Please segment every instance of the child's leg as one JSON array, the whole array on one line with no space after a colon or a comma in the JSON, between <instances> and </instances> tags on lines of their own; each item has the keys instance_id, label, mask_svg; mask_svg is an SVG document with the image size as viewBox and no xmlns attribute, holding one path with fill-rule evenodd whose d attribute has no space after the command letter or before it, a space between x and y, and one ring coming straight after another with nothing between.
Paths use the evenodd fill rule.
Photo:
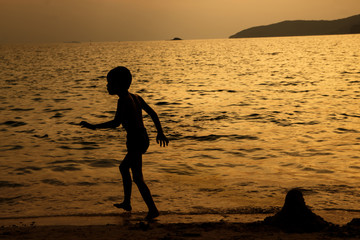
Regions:
<instances>
[{"instance_id":1,"label":"child's leg","mask_svg":"<svg viewBox=\"0 0 360 240\"><path fill-rule=\"evenodd\" d=\"M132 160L131 168L133 176L133 179L139 190L149 210L148 214L146 218L148 219L152 219L158 216L160 214L159 213L152 198L151 193L143 178L142 167L142 154L140 153L131 153L131 162Z\"/></svg>"},{"instance_id":2,"label":"child's leg","mask_svg":"<svg viewBox=\"0 0 360 240\"><path fill-rule=\"evenodd\" d=\"M131 211L131 197L132 185L132 181L130 173L130 159L128 155L129 154L127 154L122 162L119 167L123 182L124 195L124 199L123 203L118 204L114 204L115 207L122 208L127 211Z\"/></svg>"}]
</instances>

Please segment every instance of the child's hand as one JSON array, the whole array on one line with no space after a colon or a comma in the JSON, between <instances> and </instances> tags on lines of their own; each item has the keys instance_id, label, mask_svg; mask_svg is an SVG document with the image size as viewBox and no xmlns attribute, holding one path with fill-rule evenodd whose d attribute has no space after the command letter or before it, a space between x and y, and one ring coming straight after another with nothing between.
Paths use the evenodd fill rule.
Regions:
<instances>
[{"instance_id":1,"label":"child's hand","mask_svg":"<svg viewBox=\"0 0 360 240\"><path fill-rule=\"evenodd\" d=\"M156 139L157 143L161 145L160 146L164 147L167 146L168 146L169 141L163 133L158 133Z\"/></svg>"},{"instance_id":2,"label":"child's hand","mask_svg":"<svg viewBox=\"0 0 360 240\"><path fill-rule=\"evenodd\" d=\"M83 127L88 128L94 130L96 129L94 125L89 123L85 121L83 121L79 124Z\"/></svg>"}]
</instances>

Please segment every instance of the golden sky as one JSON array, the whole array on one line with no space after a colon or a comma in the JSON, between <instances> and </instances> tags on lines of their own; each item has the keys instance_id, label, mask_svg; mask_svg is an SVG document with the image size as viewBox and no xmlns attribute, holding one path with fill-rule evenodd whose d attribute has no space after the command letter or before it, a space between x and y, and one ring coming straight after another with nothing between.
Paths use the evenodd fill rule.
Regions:
<instances>
[{"instance_id":1,"label":"golden sky","mask_svg":"<svg viewBox=\"0 0 360 240\"><path fill-rule=\"evenodd\" d=\"M179 37L186 39L226 38L235 33L247 28L259 25L265 25L285 20L332 20L360 14L360 0L0 0L0 42L24 42L82 41L106 41L163 40Z\"/></svg>"}]
</instances>

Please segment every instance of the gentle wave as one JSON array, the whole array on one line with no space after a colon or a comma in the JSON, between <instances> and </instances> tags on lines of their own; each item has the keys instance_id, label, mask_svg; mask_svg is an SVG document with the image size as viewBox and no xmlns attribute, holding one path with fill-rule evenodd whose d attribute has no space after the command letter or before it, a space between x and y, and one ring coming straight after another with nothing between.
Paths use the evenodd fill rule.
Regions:
<instances>
[{"instance_id":1,"label":"gentle wave","mask_svg":"<svg viewBox=\"0 0 360 240\"><path fill-rule=\"evenodd\" d=\"M167 41L148 42L86 43L76 45L58 44L18 45L1 47L0 54L7 60L0 62L0 87L2 91L0 98L1 122L0 161L0 198L1 216L60 215L83 213L100 213L113 214L112 203L122 198L122 187L118 166L126 153L126 134L122 128L91 131L78 126L81 121L99 123L114 119L117 99L108 95L106 89L106 74L114 66L125 65L132 71L134 79L130 90L141 95L157 113L170 143L166 149L156 145L156 130L149 116L144 113L144 121L150 137L150 146L143 158L144 176L161 211L179 214L234 212L239 213L271 211L268 203L276 208L282 205L284 191L300 186L309 198L309 205L316 209L342 209L355 210L359 208L360 196L357 192L359 161L359 73L358 66L359 56L353 52L359 41L359 35L342 36L330 36L254 39L183 41L180 45ZM140 196L134 193L134 211L142 211L144 207Z\"/></svg>"}]
</instances>

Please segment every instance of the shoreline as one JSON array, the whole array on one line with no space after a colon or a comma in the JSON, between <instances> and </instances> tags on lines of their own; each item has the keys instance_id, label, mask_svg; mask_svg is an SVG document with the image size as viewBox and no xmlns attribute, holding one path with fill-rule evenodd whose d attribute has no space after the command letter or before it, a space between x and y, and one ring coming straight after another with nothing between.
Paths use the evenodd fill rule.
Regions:
<instances>
[{"instance_id":1,"label":"shoreline","mask_svg":"<svg viewBox=\"0 0 360 240\"><path fill-rule=\"evenodd\" d=\"M229 221L217 214L185 215L178 216L172 215L167 215L160 217L156 220L148 222L143 220L144 214L124 214L113 216L84 216L50 217L7 219L0 219L0 238L17 240L20 239L128 239L132 238L135 239L345 239L359 239L360 235L360 223L349 224L341 226L333 224L329 227L321 231L297 233L298 232L286 232L276 227L265 224L264 220L253 221L249 221L252 216L248 214L243 215L241 219L234 216L228 217ZM257 216L264 218L270 214L262 214L262 216Z\"/></svg>"},{"instance_id":2,"label":"shoreline","mask_svg":"<svg viewBox=\"0 0 360 240\"><path fill-rule=\"evenodd\" d=\"M129 223L145 222L144 218L147 213L127 213L125 212L121 214L97 215L83 215L61 216L44 216L32 217L0 218L0 226L7 227L16 225L17 226L28 226L32 225L41 226L86 226L99 225L97 226L106 225L125 225ZM249 223L258 221L262 221L267 217L274 214L216 214L211 213L207 214L162 214L153 221L162 224L177 224L181 223L190 224L194 224L207 222L208 223L223 222L234 223L238 222L245 223Z\"/></svg>"},{"instance_id":3,"label":"shoreline","mask_svg":"<svg viewBox=\"0 0 360 240\"><path fill-rule=\"evenodd\" d=\"M104 214L84 214L62 215L29 216L16 216L0 217L0 226L7 227L5 226L20 225L24 224L27 225L34 223L38 226L61 225L79 226L94 225L103 225L114 224L121 225L125 221L129 222L142 221L146 214L146 212L133 212L129 213L125 212ZM183 213L160 211L160 215L156 221L162 224L185 223L220 222L220 221L234 223L238 222L247 223L259 221L263 221L267 217L274 215L277 211L273 212L255 213L243 213L213 212L209 213L199 212L191 212ZM347 224L354 218L360 218L360 212L347 211L333 209L335 210L318 210L314 212L329 222L336 225L343 226Z\"/></svg>"},{"instance_id":4,"label":"shoreline","mask_svg":"<svg viewBox=\"0 0 360 240\"><path fill-rule=\"evenodd\" d=\"M85 239L89 240L96 239L127 239L131 238L140 239L255 239L342 239L360 239L360 218L355 218L343 225L328 221L315 213L306 205L302 192L298 189L291 189L286 195L283 207L275 214L270 212L253 214L223 213L218 212L206 213L182 213L160 212L160 216L150 221L145 220L145 212L125 212L121 214L65 216L53 216L18 218L0 218L0 238L9 240L32 239Z\"/></svg>"}]
</instances>

